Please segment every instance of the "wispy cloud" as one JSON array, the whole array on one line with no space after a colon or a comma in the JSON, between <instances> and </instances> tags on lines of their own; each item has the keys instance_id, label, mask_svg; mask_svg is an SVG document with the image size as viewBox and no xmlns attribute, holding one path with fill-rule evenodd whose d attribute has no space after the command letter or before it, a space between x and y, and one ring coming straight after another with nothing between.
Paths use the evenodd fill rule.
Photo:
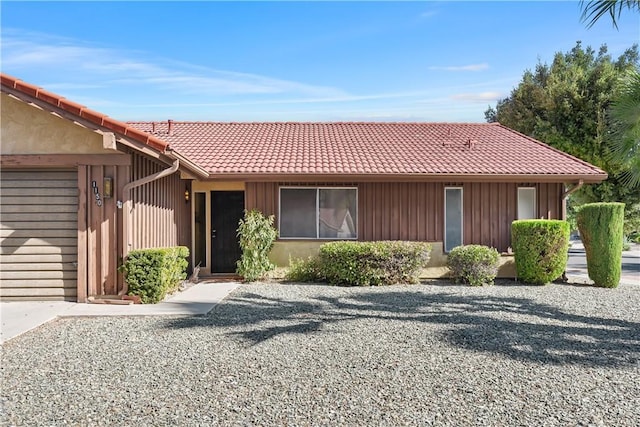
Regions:
<instances>
[{"instance_id":1,"label":"wispy cloud","mask_svg":"<svg viewBox=\"0 0 640 427\"><path fill-rule=\"evenodd\" d=\"M433 66L429 67L429 70L446 71L481 71L489 69L489 65L486 63L481 63L479 64L473 64L458 66Z\"/></svg>"},{"instance_id":2,"label":"wispy cloud","mask_svg":"<svg viewBox=\"0 0 640 427\"><path fill-rule=\"evenodd\" d=\"M233 70L222 70L154 56L147 52L115 49L111 47L90 45L81 41L65 39L59 37L3 29L2 57L3 71L44 87L83 104L123 120L144 119L149 120L165 117L186 120L289 120L293 118L303 120L347 120L352 119L375 120L449 120L461 111L468 120L481 116L476 103L496 100L500 94L490 91L501 82L484 81L449 87L422 87L407 90L354 93L328 85L316 84ZM452 67L435 67L435 69L462 71L475 71L488 68L487 63Z\"/></svg>"},{"instance_id":3,"label":"wispy cloud","mask_svg":"<svg viewBox=\"0 0 640 427\"><path fill-rule=\"evenodd\" d=\"M61 87L74 85L78 87L98 86L108 84L133 85L139 88L146 87L148 91L153 88L193 94L218 95L273 94L312 96L346 96L345 92L337 88L310 84L255 74L201 67L186 63L153 57L144 52L126 51L103 47L85 46L81 42L44 35L7 30L3 32L2 55L3 69L19 71L33 69L49 70L50 87Z\"/></svg>"},{"instance_id":4,"label":"wispy cloud","mask_svg":"<svg viewBox=\"0 0 640 427\"><path fill-rule=\"evenodd\" d=\"M491 102L496 101L504 95L498 92L482 92L480 93L463 93L451 95L450 98L457 101L469 102L474 103L487 102Z\"/></svg>"},{"instance_id":5,"label":"wispy cloud","mask_svg":"<svg viewBox=\"0 0 640 427\"><path fill-rule=\"evenodd\" d=\"M312 97L256 99L255 98L244 100L224 102L205 102L181 103L177 102L163 103L137 104L134 108L167 107L225 107L238 106L281 105L312 104L334 104L355 103L367 101L383 101L419 98L432 93L432 90L415 90L417 91L377 93L373 94L355 95ZM443 103L450 99L442 96L441 98L431 98L427 100L423 99L411 102L418 103Z\"/></svg>"},{"instance_id":6,"label":"wispy cloud","mask_svg":"<svg viewBox=\"0 0 640 427\"><path fill-rule=\"evenodd\" d=\"M439 13L435 10L429 10L420 14L419 17L422 19L427 19L437 15Z\"/></svg>"}]
</instances>

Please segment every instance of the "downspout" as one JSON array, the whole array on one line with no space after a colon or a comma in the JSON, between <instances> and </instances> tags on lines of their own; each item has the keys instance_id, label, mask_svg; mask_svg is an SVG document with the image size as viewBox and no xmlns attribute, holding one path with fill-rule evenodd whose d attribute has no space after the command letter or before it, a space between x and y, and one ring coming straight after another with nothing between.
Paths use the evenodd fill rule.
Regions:
<instances>
[{"instance_id":1,"label":"downspout","mask_svg":"<svg viewBox=\"0 0 640 427\"><path fill-rule=\"evenodd\" d=\"M177 172L180 164L176 158L171 167L143 178L125 184L123 188L123 231L123 247L122 252L123 261L129 251L129 248L131 244L131 234L133 227L130 226L130 219L132 210L131 206L130 191L134 188L144 185ZM123 283L123 289L117 294L120 296L126 295L129 289L125 280Z\"/></svg>"},{"instance_id":2,"label":"downspout","mask_svg":"<svg viewBox=\"0 0 640 427\"><path fill-rule=\"evenodd\" d=\"M579 180L579 181L575 186L570 189L566 190L562 195L562 199L563 201L566 200L567 197L575 192L581 188L584 184L584 180Z\"/></svg>"},{"instance_id":3,"label":"downspout","mask_svg":"<svg viewBox=\"0 0 640 427\"><path fill-rule=\"evenodd\" d=\"M566 221L566 200L568 196L569 196L581 188L584 184L584 180L579 180L579 182L571 188L563 192L562 197L561 195L562 211L562 219Z\"/></svg>"}]
</instances>

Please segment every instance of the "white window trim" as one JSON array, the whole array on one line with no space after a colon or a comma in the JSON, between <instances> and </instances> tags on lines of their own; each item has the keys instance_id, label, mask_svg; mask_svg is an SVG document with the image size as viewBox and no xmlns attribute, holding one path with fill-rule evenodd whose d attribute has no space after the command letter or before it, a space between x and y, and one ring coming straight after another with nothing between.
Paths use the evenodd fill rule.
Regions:
<instances>
[{"instance_id":1,"label":"white window trim","mask_svg":"<svg viewBox=\"0 0 640 427\"><path fill-rule=\"evenodd\" d=\"M447 240L446 236L447 228L447 207L446 198L447 190L460 190L460 205L461 209L460 222L460 237L461 235L460 244L464 246L464 200L463 187L459 186L445 186L444 191L444 219L443 242L443 249L444 253L448 253L451 249L446 247Z\"/></svg>"},{"instance_id":2,"label":"white window trim","mask_svg":"<svg viewBox=\"0 0 640 427\"><path fill-rule=\"evenodd\" d=\"M529 187L518 187L517 192L517 219L521 219L520 210L520 196L521 190L528 191L532 191L533 193L533 214L532 219L536 219L537 217L537 194L536 187L532 187L528 186Z\"/></svg>"},{"instance_id":3,"label":"white window trim","mask_svg":"<svg viewBox=\"0 0 640 427\"><path fill-rule=\"evenodd\" d=\"M335 186L337 187L329 186L280 186L278 192L278 239L283 240L311 240L315 241L317 240L324 241L347 240L358 240L359 217L358 206L359 205L358 200L359 195L357 186ZM356 224L355 237L347 238L327 238L319 237L320 227L318 219L319 217L319 194L321 189L338 190L355 190L356 194L355 206ZM281 237L280 233L281 227L281 191L284 189L311 189L316 190L316 237Z\"/></svg>"}]
</instances>

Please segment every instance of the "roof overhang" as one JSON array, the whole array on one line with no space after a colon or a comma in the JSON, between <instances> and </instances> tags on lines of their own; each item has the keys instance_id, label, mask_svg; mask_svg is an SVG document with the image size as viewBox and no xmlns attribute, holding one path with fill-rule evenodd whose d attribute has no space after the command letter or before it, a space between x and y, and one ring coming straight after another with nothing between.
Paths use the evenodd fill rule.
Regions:
<instances>
[{"instance_id":1,"label":"roof overhang","mask_svg":"<svg viewBox=\"0 0 640 427\"><path fill-rule=\"evenodd\" d=\"M103 148L122 151L124 147L140 152L170 165L176 160L180 160L181 170L188 177L195 179L205 179L209 177L207 171L184 157L170 147L168 143L111 118L36 87L2 74L1 79L1 91L11 97L40 110L48 112L55 116L69 121L76 125L98 133L103 136Z\"/></svg>"},{"instance_id":2,"label":"roof overhang","mask_svg":"<svg viewBox=\"0 0 640 427\"><path fill-rule=\"evenodd\" d=\"M449 182L453 183L478 182L545 183L577 183L581 181L588 185L601 182L607 178L607 174L581 175L539 174L524 174L520 175L506 174L346 174L328 173L324 174L312 173L293 173L285 174L263 173L223 173L209 172L209 180L216 181L220 180L225 181L296 182Z\"/></svg>"}]
</instances>

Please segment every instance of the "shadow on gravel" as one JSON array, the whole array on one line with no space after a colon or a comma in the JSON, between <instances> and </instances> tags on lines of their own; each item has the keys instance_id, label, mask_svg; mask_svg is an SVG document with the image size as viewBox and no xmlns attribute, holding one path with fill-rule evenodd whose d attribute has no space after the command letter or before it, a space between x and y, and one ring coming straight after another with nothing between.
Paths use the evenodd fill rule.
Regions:
<instances>
[{"instance_id":1,"label":"shadow on gravel","mask_svg":"<svg viewBox=\"0 0 640 427\"><path fill-rule=\"evenodd\" d=\"M166 326L172 329L182 329L196 327L228 327L231 334L255 345L283 334L311 334L322 330L327 324L357 319L373 319L400 322L439 324L445 326L439 337L454 346L472 351L495 354L518 360L556 365L611 366L631 366L640 363L640 323L600 317L588 317L565 312L556 307L538 303L529 299L482 296L460 296L441 292L428 294L417 292L396 291L388 292L368 292L364 290L341 297L319 296L314 300L296 301L274 299L259 294L243 293L227 299L205 317L167 319Z\"/></svg>"}]
</instances>

